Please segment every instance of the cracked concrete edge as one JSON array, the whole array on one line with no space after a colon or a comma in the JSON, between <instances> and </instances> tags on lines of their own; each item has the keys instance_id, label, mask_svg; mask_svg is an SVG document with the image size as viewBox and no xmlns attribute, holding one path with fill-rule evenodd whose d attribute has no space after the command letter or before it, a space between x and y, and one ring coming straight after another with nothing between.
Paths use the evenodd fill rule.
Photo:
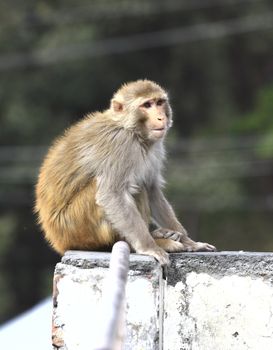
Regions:
<instances>
[{"instance_id":1,"label":"cracked concrete edge","mask_svg":"<svg viewBox=\"0 0 273 350\"><path fill-rule=\"evenodd\" d=\"M273 283L273 253L261 252L221 252L207 253L202 252L198 253L171 254L171 264L168 268L167 277L167 281L168 285L174 285L180 281L184 281L187 274L192 272L201 273L206 273L217 278L221 278L225 276L235 275L244 277L247 276L266 279L271 283Z\"/></svg>"},{"instance_id":2,"label":"cracked concrete edge","mask_svg":"<svg viewBox=\"0 0 273 350\"><path fill-rule=\"evenodd\" d=\"M111 253L100 252L76 251L67 251L64 255L61 261L62 263L79 267L83 269L89 269L95 267L99 267L108 268L110 260ZM144 255L140 255L132 253L130 255L129 269L132 270L132 269L144 271L150 271L154 270L154 268L159 266L158 262L152 257Z\"/></svg>"},{"instance_id":3,"label":"cracked concrete edge","mask_svg":"<svg viewBox=\"0 0 273 350\"><path fill-rule=\"evenodd\" d=\"M160 325L159 340L160 348L162 348L162 341L164 322L164 298L164 294L166 290L166 286L174 286L180 281L184 283L188 274L193 273L201 274L205 273L217 279L227 276L238 275L236 276L259 278L273 284L273 253L259 252L225 252L205 253L182 253L170 254L170 259L171 263L166 272L167 282L162 277L162 269L158 263L154 258L146 256L134 254L130 254L130 265L129 276L133 277L143 276L153 281L153 284L159 284L160 294L160 299L159 303L160 307L159 314ZM73 251L68 251L63 257L61 262L56 265L54 285L56 286L60 278L70 272L77 271L77 269L109 268L110 253ZM62 326L55 323L53 336L55 336L55 345L54 349L66 350L65 346L62 342ZM58 289L54 287L53 303L56 309L57 303Z\"/></svg>"}]
</instances>

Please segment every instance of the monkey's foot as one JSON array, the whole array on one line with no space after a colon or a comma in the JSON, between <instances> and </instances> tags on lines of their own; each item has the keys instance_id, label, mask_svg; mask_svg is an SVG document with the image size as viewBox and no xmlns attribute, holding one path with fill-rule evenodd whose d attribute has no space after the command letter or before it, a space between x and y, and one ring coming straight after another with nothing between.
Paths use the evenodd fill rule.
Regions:
<instances>
[{"instance_id":1,"label":"monkey's foot","mask_svg":"<svg viewBox=\"0 0 273 350\"><path fill-rule=\"evenodd\" d=\"M183 244L185 247L185 251L192 252L196 252L200 251L206 252L204 251L211 252L218 250L213 245L206 243L200 242L196 242L192 241L194 242L190 244Z\"/></svg>"}]
</instances>

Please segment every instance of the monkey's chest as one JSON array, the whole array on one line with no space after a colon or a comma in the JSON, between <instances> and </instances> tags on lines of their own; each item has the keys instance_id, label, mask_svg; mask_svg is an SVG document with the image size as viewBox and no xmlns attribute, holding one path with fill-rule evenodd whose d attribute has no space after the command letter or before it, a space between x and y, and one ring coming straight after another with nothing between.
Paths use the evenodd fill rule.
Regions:
<instances>
[{"instance_id":1,"label":"monkey's chest","mask_svg":"<svg viewBox=\"0 0 273 350\"><path fill-rule=\"evenodd\" d=\"M129 185L129 193L134 196L135 195L139 194L140 193L141 193L144 188L144 185L143 184L131 183Z\"/></svg>"},{"instance_id":2,"label":"monkey's chest","mask_svg":"<svg viewBox=\"0 0 273 350\"><path fill-rule=\"evenodd\" d=\"M151 164L146 164L146 166L145 167L141 167L130 176L128 184L130 194L134 195L142 192L153 183L157 173L157 168L153 168Z\"/></svg>"}]
</instances>

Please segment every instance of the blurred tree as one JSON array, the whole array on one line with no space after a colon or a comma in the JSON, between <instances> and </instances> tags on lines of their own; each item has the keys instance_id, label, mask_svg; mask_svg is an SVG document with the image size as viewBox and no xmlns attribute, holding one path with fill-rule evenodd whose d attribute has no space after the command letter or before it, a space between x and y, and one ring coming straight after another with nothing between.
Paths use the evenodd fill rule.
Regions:
<instances>
[{"instance_id":1,"label":"blurred tree","mask_svg":"<svg viewBox=\"0 0 273 350\"><path fill-rule=\"evenodd\" d=\"M262 135L260 142L257 145L256 152L257 156L264 158L273 158L273 117L272 119L273 111L273 84L266 86L259 90L254 102L254 107L252 111L241 118L236 124L236 129L240 131L257 134L257 133Z\"/></svg>"},{"instance_id":2,"label":"blurred tree","mask_svg":"<svg viewBox=\"0 0 273 350\"><path fill-rule=\"evenodd\" d=\"M128 0L60 1L13 0L0 2L0 248L0 292L1 322L28 307L50 292L52 270L58 258L45 244L32 212L34 197L33 193L39 165L48 146L59 133L88 112L106 108L112 94L124 81L146 78L155 80L169 89L175 114L175 126L169 135L170 161L166 173L169 184L167 190L178 212L191 233L201 239L215 242L219 249L273 249L271 237L273 185L273 155L272 94L273 68L272 63L273 45L273 3L267 0L213 1L141 0L135 3Z\"/></svg>"}]
</instances>

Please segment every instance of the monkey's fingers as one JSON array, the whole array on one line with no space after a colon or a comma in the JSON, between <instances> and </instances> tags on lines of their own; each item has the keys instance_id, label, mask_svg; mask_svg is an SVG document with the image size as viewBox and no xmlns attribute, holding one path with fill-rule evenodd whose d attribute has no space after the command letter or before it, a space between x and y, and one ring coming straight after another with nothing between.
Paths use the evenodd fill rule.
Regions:
<instances>
[{"instance_id":1,"label":"monkey's fingers","mask_svg":"<svg viewBox=\"0 0 273 350\"><path fill-rule=\"evenodd\" d=\"M160 238L164 238L164 235L167 230L162 228L159 228L151 232L151 236L155 239Z\"/></svg>"},{"instance_id":2,"label":"monkey's fingers","mask_svg":"<svg viewBox=\"0 0 273 350\"><path fill-rule=\"evenodd\" d=\"M161 266L165 266L170 264L168 253L163 250L163 249L159 247L154 247L156 248L152 248L142 251L137 251L138 254L143 254L148 255L153 257L159 262Z\"/></svg>"},{"instance_id":3,"label":"monkey's fingers","mask_svg":"<svg viewBox=\"0 0 273 350\"><path fill-rule=\"evenodd\" d=\"M167 230L166 235L165 233L164 238L168 239L166 238L168 238L174 241L178 241L178 243L181 239L182 235L181 233L177 231Z\"/></svg>"},{"instance_id":4,"label":"monkey's fingers","mask_svg":"<svg viewBox=\"0 0 273 350\"><path fill-rule=\"evenodd\" d=\"M162 248L160 251L152 252L152 254L150 255L154 256L155 259L159 262L161 266L166 266L170 264L169 256L167 252L165 252Z\"/></svg>"},{"instance_id":5,"label":"monkey's fingers","mask_svg":"<svg viewBox=\"0 0 273 350\"><path fill-rule=\"evenodd\" d=\"M161 238L170 239L174 241L178 241L178 243L181 239L182 235L180 232L167 229L163 228L159 228L151 232L152 237L156 239L157 238Z\"/></svg>"}]
</instances>

